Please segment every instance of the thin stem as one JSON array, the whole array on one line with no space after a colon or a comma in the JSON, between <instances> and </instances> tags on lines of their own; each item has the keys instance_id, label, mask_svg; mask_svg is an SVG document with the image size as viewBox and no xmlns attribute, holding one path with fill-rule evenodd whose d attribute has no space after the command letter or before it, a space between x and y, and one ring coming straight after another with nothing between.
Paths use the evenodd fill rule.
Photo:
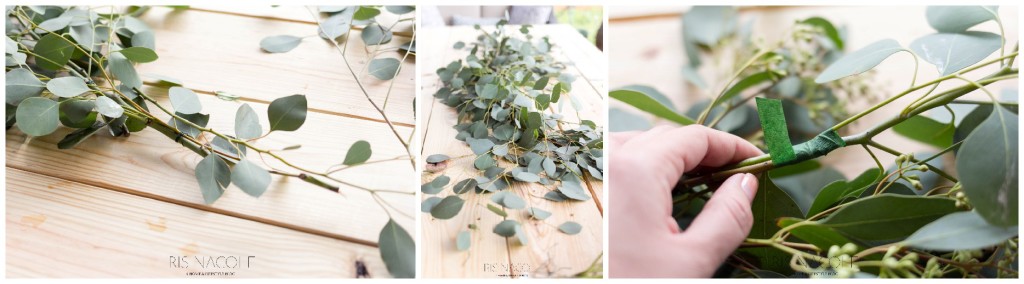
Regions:
<instances>
[{"instance_id":1,"label":"thin stem","mask_svg":"<svg viewBox=\"0 0 1024 284\"><path fill-rule=\"evenodd\" d=\"M757 53L751 58L747 61L733 74L731 78L719 93L717 97L707 106L701 114L696 122L698 124L704 124L705 121L713 108L719 103L721 99L729 89L729 88L744 71L748 68L761 57L771 52L770 49L763 49Z\"/></svg>"}]
</instances>

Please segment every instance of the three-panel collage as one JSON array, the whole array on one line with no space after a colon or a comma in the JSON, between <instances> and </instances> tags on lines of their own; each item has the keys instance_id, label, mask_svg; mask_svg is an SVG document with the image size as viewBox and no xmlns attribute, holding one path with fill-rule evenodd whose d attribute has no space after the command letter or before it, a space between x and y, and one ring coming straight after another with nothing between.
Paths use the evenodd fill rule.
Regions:
<instances>
[{"instance_id":1,"label":"three-panel collage","mask_svg":"<svg viewBox=\"0 0 1024 284\"><path fill-rule=\"evenodd\" d=\"M195 2L185 5L80 4L6 6L4 279L261 279L420 278L416 280L567 278L618 279L653 278L1019 278L1019 182L1019 5L901 6L822 2L814 5L678 3L656 5L645 1L551 1L528 4L430 0L413 3L321 3L317 5Z\"/></svg>"}]
</instances>

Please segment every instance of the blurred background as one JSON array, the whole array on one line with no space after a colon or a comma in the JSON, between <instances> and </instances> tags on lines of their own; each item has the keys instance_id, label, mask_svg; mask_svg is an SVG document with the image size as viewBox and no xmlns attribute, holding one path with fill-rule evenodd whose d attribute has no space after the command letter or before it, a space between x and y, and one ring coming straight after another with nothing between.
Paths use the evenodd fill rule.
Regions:
<instances>
[{"instance_id":1,"label":"blurred background","mask_svg":"<svg viewBox=\"0 0 1024 284\"><path fill-rule=\"evenodd\" d=\"M425 28L436 26L483 25L493 25L503 19L507 19L511 25L521 25L567 24L574 28L600 49L604 49L599 34L603 24L603 6L425 6L420 8L421 12L421 25Z\"/></svg>"}]
</instances>

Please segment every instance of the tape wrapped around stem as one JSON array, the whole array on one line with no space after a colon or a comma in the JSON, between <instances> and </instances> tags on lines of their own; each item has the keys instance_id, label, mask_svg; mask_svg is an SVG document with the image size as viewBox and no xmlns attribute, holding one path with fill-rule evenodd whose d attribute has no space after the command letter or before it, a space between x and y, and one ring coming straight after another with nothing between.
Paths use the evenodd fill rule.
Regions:
<instances>
[{"instance_id":1,"label":"tape wrapped around stem","mask_svg":"<svg viewBox=\"0 0 1024 284\"><path fill-rule=\"evenodd\" d=\"M781 101L776 99L756 98L756 104L766 143L774 165L778 167L794 164L821 156L846 145L844 140L833 130L828 130L803 143L793 146L790 140L784 113Z\"/></svg>"}]
</instances>

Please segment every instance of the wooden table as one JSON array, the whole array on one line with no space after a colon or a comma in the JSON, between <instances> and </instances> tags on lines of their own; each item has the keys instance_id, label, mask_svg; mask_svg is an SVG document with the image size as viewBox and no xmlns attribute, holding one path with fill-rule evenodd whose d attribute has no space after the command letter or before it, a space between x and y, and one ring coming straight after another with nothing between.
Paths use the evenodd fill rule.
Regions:
<instances>
[{"instance_id":1,"label":"wooden table","mask_svg":"<svg viewBox=\"0 0 1024 284\"><path fill-rule=\"evenodd\" d=\"M274 176L268 191L257 200L232 185L216 203L205 206L193 170L200 157L153 130L132 134L130 138L112 138L102 132L71 150L57 150L55 143L71 130L63 128L48 136L29 139L15 128L6 133L6 270L8 277L187 277L186 272L207 271L235 272L234 277L355 277L355 261L364 261L373 277L389 277L377 248L378 235L388 217L366 192L342 186L340 195L295 179ZM349 146L360 139L372 143L374 161L406 155L406 151L359 90L335 48L315 37L307 38L296 50L278 55L261 52L258 42L266 36L285 34L301 36L316 35L317 27L304 7L246 8L196 7L184 11L155 7L140 18L155 30L159 61L138 66L140 74L156 74L176 78L200 95L204 113L211 113L210 127L232 133L235 111L242 102L251 105L261 117L264 129L269 129L265 116L268 103L276 98L300 93L308 96L310 112L304 125L298 131L272 134L256 143L272 150L301 143L301 149L279 153L294 163L319 171L342 161ZM414 191L415 172L407 160L365 165L338 173L337 177L365 187ZM385 111L406 138L413 132L414 56L403 63L404 72L397 77ZM231 255L243 263L238 268L204 269L193 259L187 269L170 262L176 256L223 256L229 266ZM347 55L359 71L370 61L356 30ZM382 105L389 84L358 71L372 98ZM406 215L415 217L417 205L413 195L385 196ZM143 90L167 104L166 90L148 82ZM241 101L223 101L214 95L215 90L242 96ZM414 217L395 216L396 220L412 233ZM395 36L388 48L410 41L407 32ZM397 52L386 52L380 56L401 58Z\"/></svg>"},{"instance_id":2,"label":"wooden table","mask_svg":"<svg viewBox=\"0 0 1024 284\"><path fill-rule=\"evenodd\" d=\"M527 200L527 206L533 206L552 212L553 216L543 221L527 219L525 210L510 210L510 217L521 222L530 241L525 247L517 241L501 237L491 232L492 228L503 219L485 208L491 195L465 194L466 203L458 216L448 220L438 220L425 213L421 218L420 259L420 276L430 278L446 278L469 277L474 278L511 277L570 277L589 268L603 252L603 191L601 181L590 179L585 182L593 199L583 202L551 202L541 197L550 190L536 184L513 183L510 189ZM420 100L424 121L422 158L434 154L445 154L453 158L473 154L466 144L454 139L457 132L451 127L457 124L456 111L431 97L442 84L434 70L469 54L452 48L455 41L473 42L480 33L471 27L438 27L419 30L418 51L431 55L422 57L420 75L422 86ZM568 25L533 26L532 35L548 35L558 48L553 51L556 57L571 66L565 71L578 76L569 95L576 96L585 106L578 117L595 121L599 125L605 125L606 60L604 54ZM423 173L421 182L428 182L443 173L451 178L452 183L480 175L473 167L472 158L460 158L451 162L447 169L439 173ZM455 237L470 224L476 224L479 229L472 232L470 250L458 251L455 246ZM571 236L559 232L556 227L566 221L573 221L583 225L583 232ZM565 110L566 120L576 122L576 114Z\"/></svg>"}]
</instances>

